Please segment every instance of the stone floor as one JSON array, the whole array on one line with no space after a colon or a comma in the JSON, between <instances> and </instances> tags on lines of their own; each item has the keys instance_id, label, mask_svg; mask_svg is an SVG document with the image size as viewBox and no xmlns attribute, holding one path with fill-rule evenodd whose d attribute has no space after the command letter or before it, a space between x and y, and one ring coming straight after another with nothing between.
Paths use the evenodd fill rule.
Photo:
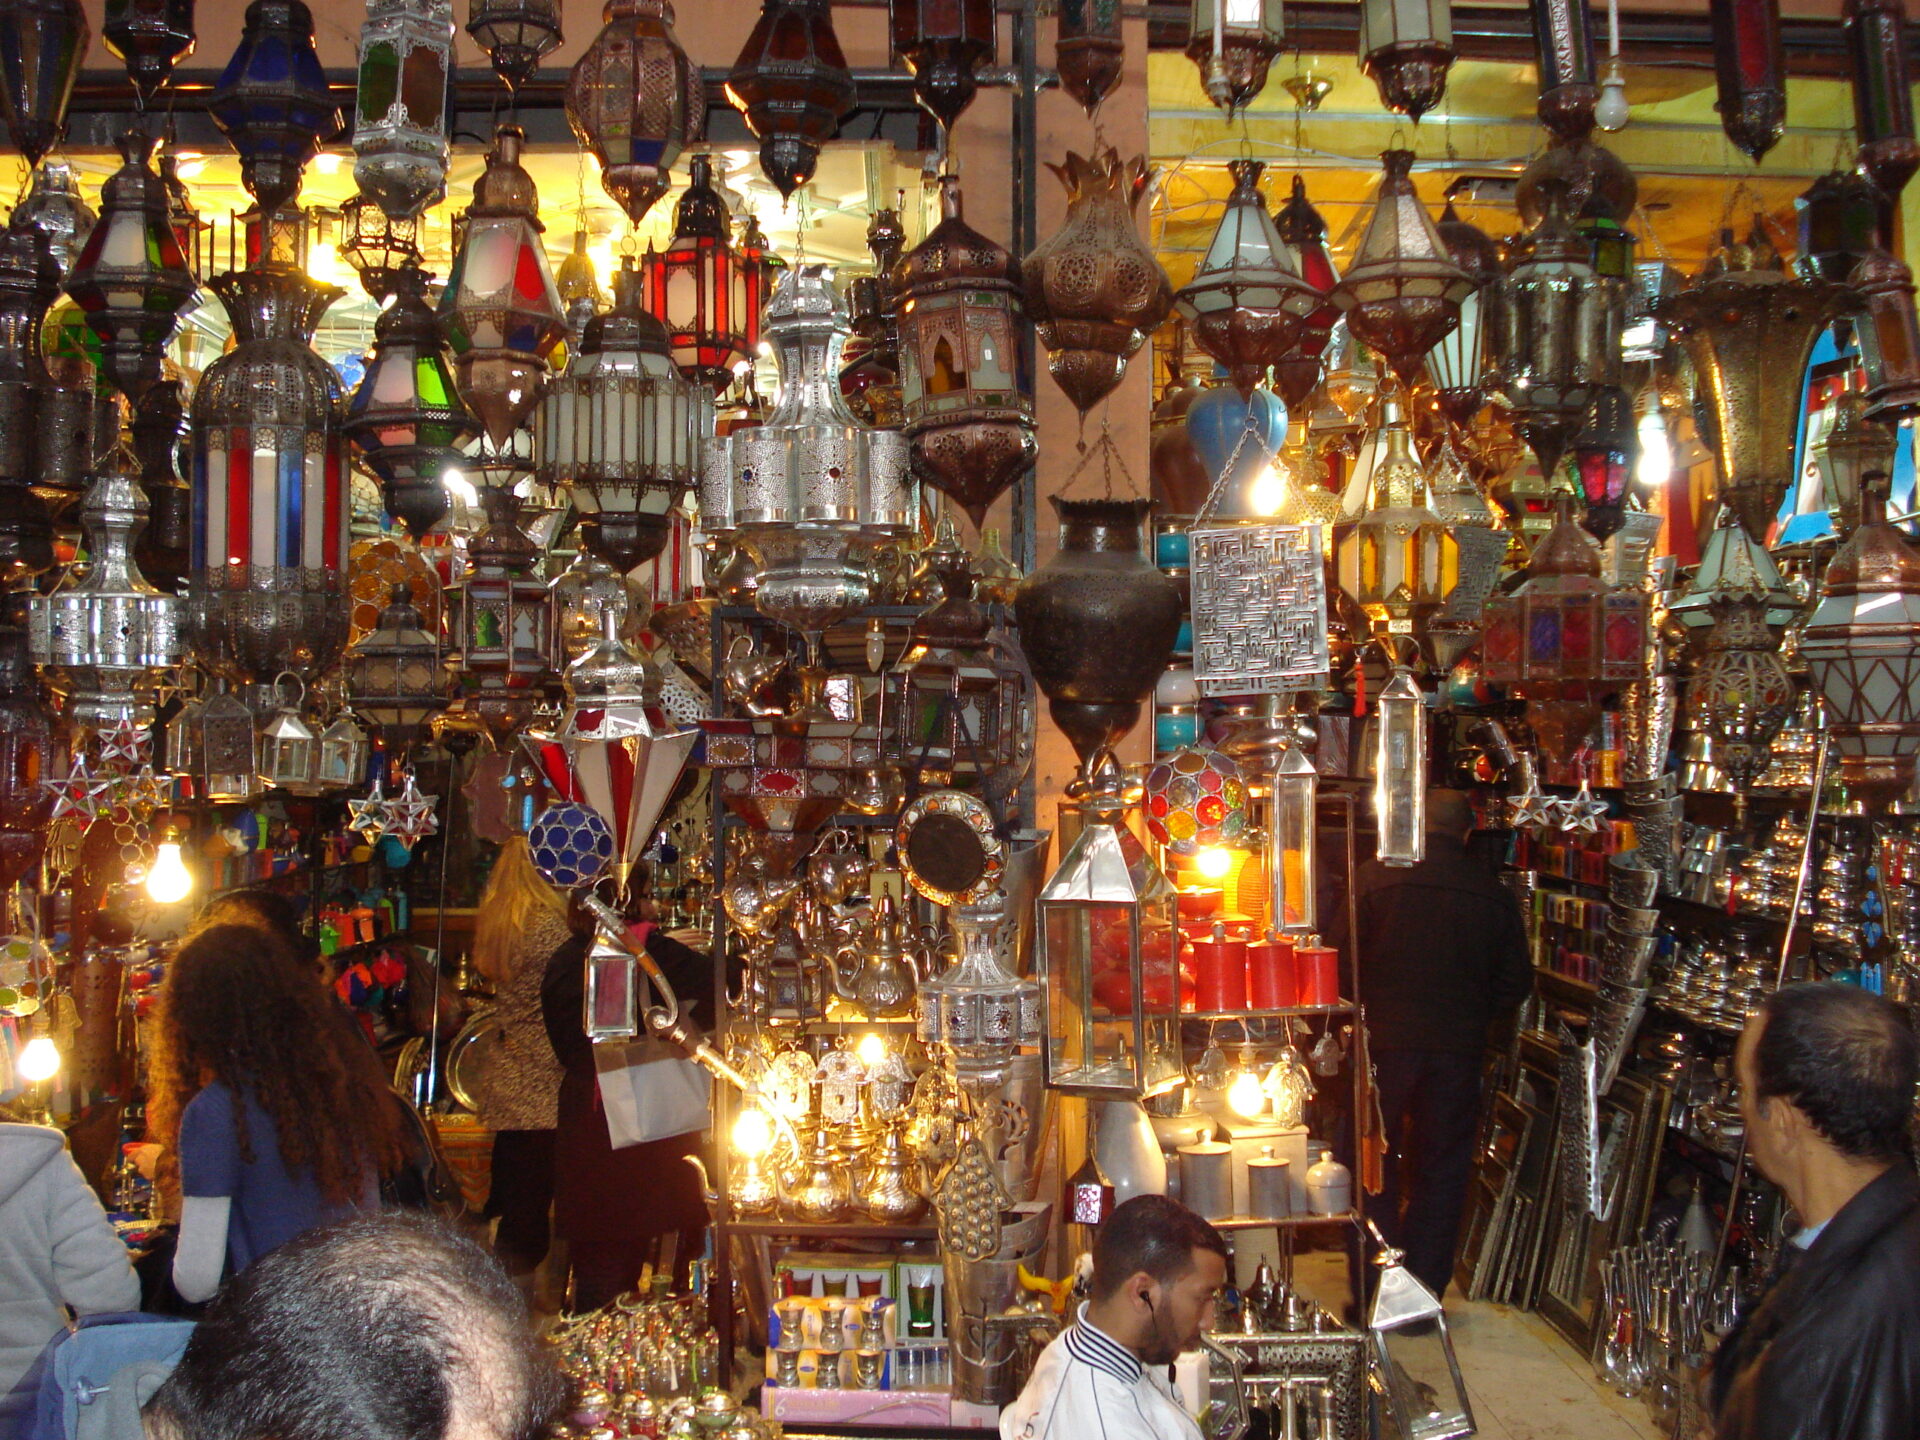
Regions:
<instances>
[{"instance_id":1,"label":"stone floor","mask_svg":"<svg viewBox=\"0 0 1920 1440\"><path fill-rule=\"evenodd\" d=\"M1593 1367L1537 1315L1497 1305L1453 1299L1448 1302L1448 1320L1482 1440L1664 1440L1644 1402L1620 1398L1600 1383Z\"/></svg>"}]
</instances>

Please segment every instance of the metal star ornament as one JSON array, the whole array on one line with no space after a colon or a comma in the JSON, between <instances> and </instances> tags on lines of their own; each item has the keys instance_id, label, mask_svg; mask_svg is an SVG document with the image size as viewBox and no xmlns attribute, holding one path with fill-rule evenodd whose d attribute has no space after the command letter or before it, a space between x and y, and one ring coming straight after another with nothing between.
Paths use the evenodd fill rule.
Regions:
<instances>
[{"instance_id":1,"label":"metal star ornament","mask_svg":"<svg viewBox=\"0 0 1920 1440\"><path fill-rule=\"evenodd\" d=\"M73 757L66 777L41 781L43 788L55 798L51 819L57 820L70 816L89 823L108 807L111 782L93 774L83 753Z\"/></svg>"},{"instance_id":2,"label":"metal star ornament","mask_svg":"<svg viewBox=\"0 0 1920 1440\"><path fill-rule=\"evenodd\" d=\"M98 761L106 773L129 773L149 764L151 757L151 729L122 715L97 732L98 746Z\"/></svg>"},{"instance_id":3,"label":"metal star ornament","mask_svg":"<svg viewBox=\"0 0 1920 1440\"><path fill-rule=\"evenodd\" d=\"M423 795L417 788L414 777L410 774L406 777L401 794L385 803L386 816L383 835L395 839L409 850L420 840L437 832L438 822L436 817L437 797Z\"/></svg>"},{"instance_id":4,"label":"metal star ornament","mask_svg":"<svg viewBox=\"0 0 1920 1440\"><path fill-rule=\"evenodd\" d=\"M376 843L386 833L387 817L387 804L382 781L376 778L366 799L348 801L348 819L345 828L361 835L369 845Z\"/></svg>"},{"instance_id":5,"label":"metal star ornament","mask_svg":"<svg viewBox=\"0 0 1920 1440\"><path fill-rule=\"evenodd\" d=\"M1563 817L1562 828L1573 833L1596 834L1601 821L1608 815L1608 803L1593 794L1588 781L1583 779L1578 792L1573 798L1560 802Z\"/></svg>"},{"instance_id":6,"label":"metal star ornament","mask_svg":"<svg viewBox=\"0 0 1920 1440\"><path fill-rule=\"evenodd\" d=\"M1538 831L1558 827L1559 802L1539 790L1529 777L1527 788L1521 794L1510 797L1508 802L1511 809L1511 822L1514 828Z\"/></svg>"}]
</instances>

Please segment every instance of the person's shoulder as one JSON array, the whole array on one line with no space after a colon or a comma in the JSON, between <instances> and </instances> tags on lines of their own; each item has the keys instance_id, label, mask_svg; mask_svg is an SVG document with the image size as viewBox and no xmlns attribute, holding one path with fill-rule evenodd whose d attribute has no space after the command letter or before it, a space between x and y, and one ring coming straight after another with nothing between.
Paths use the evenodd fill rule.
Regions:
<instances>
[{"instance_id":1,"label":"person's shoulder","mask_svg":"<svg viewBox=\"0 0 1920 1440\"><path fill-rule=\"evenodd\" d=\"M188 1116L209 1117L219 1115L231 1115L235 1108L235 1093L225 1082L216 1080L205 1084L192 1098L182 1112L183 1123Z\"/></svg>"}]
</instances>

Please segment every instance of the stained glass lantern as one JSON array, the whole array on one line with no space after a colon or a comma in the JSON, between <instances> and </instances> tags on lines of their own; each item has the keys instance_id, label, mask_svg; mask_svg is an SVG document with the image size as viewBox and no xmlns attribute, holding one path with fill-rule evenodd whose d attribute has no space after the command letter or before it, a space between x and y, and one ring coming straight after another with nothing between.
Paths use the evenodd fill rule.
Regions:
<instances>
[{"instance_id":1,"label":"stained glass lantern","mask_svg":"<svg viewBox=\"0 0 1920 1440\"><path fill-rule=\"evenodd\" d=\"M319 747L315 778L316 785L323 789L343 789L366 784L373 752L371 739L349 714L343 712L319 734Z\"/></svg>"},{"instance_id":2,"label":"stained glass lantern","mask_svg":"<svg viewBox=\"0 0 1920 1440\"><path fill-rule=\"evenodd\" d=\"M365 195L355 194L341 205L341 235L336 248L341 259L356 273L365 292L378 303L384 303L393 292L394 277L404 267L421 263L417 221L412 218L393 220Z\"/></svg>"},{"instance_id":3,"label":"stained glass lantern","mask_svg":"<svg viewBox=\"0 0 1920 1440\"><path fill-rule=\"evenodd\" d=\"M1249 828L1247 788L1239 764L1219 751L1185 748L1168 755L1149 769L1145 782L1143 813L1149 837L1175 855L1190 856L1204 848L1221 846L1238 847L1247 841Z\"/></svg>"},{"instance_id":4,"label":"stained glass lantern","mask_svg":"<svg viewBox=\"0 0 1920 1440\"><path fill-rule=\"evenodd\" d=\"M1638 433L1631 402L1622 388L1610 385L1599 390L1583 426L1571 441L1571 455L1585 510L1584 525L1597 539L1604 540L1619 530L1625 520L1629 483L1638 449Z\"/></svg>"},{"instance_id":5,"label":"stained glass lantern","mask_svg":"<svg viewBox=\"0 0 1920 1440\"><path fill-rule=\"evenodd\" d=\"M0 31L0 107L15 147L26 157L29 167L37 166L65 133L68 106L82 69L91 38L90 24L78 0L20 0L8 8L5 29Z\"/></svg>"},{"instance_id":6,"label":"stained glass lantern","mask_svg":"<svg viewBox=\"0 0 1920 1440\"><path fill-rule=\"evenodd\" d=\"M446 103L451 72L454 28L451 0L371 0L361 32L353 148L356 156L354 179L362 196L371 197L390 219L409 220L443 200L450 149Z\"/></svg>"},{"instance_id":7,"label":"stained glass lantern","mask_svg":"<svg viewBox=\"0 0 1920 1440\"><path fill-rule=\"evenodd\" d=\"M406 584L396 582L377 626L351 645L344 665L349 703L360 716L383 731L389 751L398 749L418 733L427 720L446 705L446 687L439 641L427 628Z\"/></svg>"},{"instance_id":8,"label":"stained glass lantern","mask_svg":"<svg viewBox=\"0 0 1920 1440\"><path fill-rule=\"evenodd\" d=\"M1294 344L1274 366L1275 386L1290 411L1302 406L1319 382L1322 364L1340 310L1331 298L1340 276L1326 241L1326 223L1307 197L1302 176L1294 174L1288 200L1275 214L1276 228L1282 240L1290 247L1299 273L1322 297L1321 305L1304 318Z\"/></svg>"},{"instance_id":9,"label":"stained glass lantern","mask_svg":"<svg viewBox=\"0 0 1920 1440\"><path fill-rule=\"evenodd\" d=\"M482 47L499 77L512 93L536 72L542 59L562 43L561 0L470 0L467 33Z\"/></svg>"},{"instance_id":10,"label":"stained glass lantern","mask_svg":"<svg viewBox=\"0 0 1920 1440\"><path fill-rule=\"evenodd\" d=\"M1821 439L1813 448L1814 463L1821 482L1821 498L1827 509L1836 537L1850 535L1861 519L1861 497L1871 478L1891 475L1898 435L1890 425L1869 417L1866 393L1855 387L1849 374L1845 388L1833 399L1833 418Z\"/></svg>"},{"instance_id":11,"label":"stained glass lantern","mask_svg":"<svg viewBox=\"0 0 1920 1440\"><path fill-rule=\"evenodd\" d=\"M1701 551L1701 558L1684 592L1668 601L1668 614L1686 628L1690 645L1699 643L1713 623L1711 604L1716 593L1759 594L1767 601L1766 623L1777 632L1783 629L1801 608L1766 547L1747 533L1732 505L1722 505Z\"/></svg>"},{"instance_id":12,"label":"stained glass lantern","mask_svg":"<svg viewBox=\"0 0 1920 1440\"><path fill-rule=\"evenodd\" d=\"M1124 47L1119 0L1061 0L1057 15L1055 66L1062 88L1092 117L1105 97L1119 85L1124 69Z\"/></svg>"},{"instance_id":13,"label":"stained glass lantern","mask_svg":"<svg viewBox=\"0 0 1920 1440\"><path fill-rule=\"evenodd\" d=\"M747 352L751 355L759 355L767 303L785 264L772 249L760 228L756 217L748 215L738 246L735 285L739 298L734 309L743 321Z\"/></svg>"},{"instance_id":14,"label":"stained glass lantern","mask_svg":"<svg viewBox=\"0 0 1920 1440\"><path fill-rule=\"evenodd\" d=\"M103 186L100 216L74 263L65 286L101 347L101 367L107 379L134 403L161 375L163 353L198 286L172 227L164 184L149 163L156 141L131 130L118 142L124 164Z\"/></svg>"},{"instance_id":15,"label":"stained glass lantern","mask_svg":"<svg viewBox=\"0 0 1920 1440\"><path fill-rule=\"evenodd\" d=\"M1233 185L1223 216L1190 282L1175 294L1176 307L1188 322L1188 331L1197 347L1225 367L1235 387L1246 396L1294 345L1304 324L1326 303L1318 289L1300 274L1292 255L1267 212L1257 187L1264 167L1259 161L1240 159L1227 164Z\"/></svg>"},{"instance_id":16,"label":"stained glass lantern","mask_svg":"<svg viewBox=\"0 0 1920 1440\"><path fill-rule=\"evenodd\" d=\"M1036 452L1032 377L1024 365L1020 337L1025 321L1017 264L1006 250L964 222L958 177L944 176L941 183L943 220L901 261L896 273L902 407L914 473L923 483L953 498L979 527L989 506L1032 466Z\"/></svg>"},{"instance_id":17,"label":"stained glass lantern","mask_svg":"<svg viewBox=\"0 0 1920 1440\"><path fill-rule=\"evenodd\" d=\"M313 15L303 0L254 0L247 8L240 44L205 102L207 111L240 156L243 183L263 213L274 213L293 202L300 192L304 167L314 158L324 140L342 129L343 119L334 102L315 48Z\"/></svg>"},{"instance_id":18,"label":"stained glass lantern","mask_svg":"<svg viewBox=\"0 0 1920 1440\"><path fill-rule=\"evenodd\" d=\"M1413 635L1437 611L1457 579L1458 544L1429 506L1427 481L1396 399L1389 397L1384 404L1379 453L1371 470L1368 507L1337 541L1336 558L1340 586L1367 614L1377 635Z\"/></svg>"},{"instance_id":19,"label":"stained glass lantern","mask_svg":"<svg viewBox=\"0 0 1920 1440\"><path fill-rule=\"evenodd\" d=\"M1857 135L1859 140L1858 164L1879 191L1897 201L1916 169L1920 169L1920 145L1916 143L1906 39L1907 13L1902 0L1847 0L1841 10L1848 44Z\"/></svg>"},{"instance_id":20,"label":"stained glass lantern","mask_svg":"<svg viewBox=\"0 0 1920 1440\"><path fill-rule=\"evenodd\" d=\"M427 276L411 264L397 272L392 285L394 300L380 315L362 379L348 400L343 430L380 482L386 509L419 541L446 515L450 503L443 481L446 470L463 463L463 447L480 429L454 386L448 352L435 316L425 300Z\"/></svg>"},{"instance_id":21,"label":"stained glass lantern","mask_svg":"<svg viewBox=\"0 0 1920 1440\"><path fill-rule=\"evenodd\" d=\"M892 48L914 76L914 93L918 104L948 130L972 101L977 90L976 71L993 63L996 52L996 8L992 0L890 0Z\"/></svg>"},{"instance_id":22,"label":"stained glass lantern","mask_svg":"<svg viewBox=\"0 0 1920 1440\"><path fill-rule=\"evenodd\" d=\"M1433 346L1427 357L1427 369L1443 413L1458 426L1469 425L1484 403L1486 394L1488 335L1499 328L1504 272L1497 245L1482 229L1460 218L1450 200L1436 228L1453 260L1479 287L1461 301L1457 328Z\"/></svg>"},{"instance_id":23,"label":"stained glass lantern","mask_svg":"<svg viewBox=\"0 0 1920 1440\"><path fill-rule=\"evenodd\" d=\"M1818 603L1800 638L1800 654L1808 668L1812 687L1824 698L1830 718L1830 731L1849 792L1871 804L1881 804L1911 788L1920 732L1920 557L1906 537L1886 520L1884 487L1874 486L1863 498L1863 521L1829 561Z\"/></svg>"},{"instance_id":24,"label":"stained glass lantern","mask_svg":"<svg viewBox=\"0 0 1920 1440\"><path fill-rule=\"evenodd\" d=\"M504 125L497 130L486 168L476 182L463 237L439 302L439 315L455 357L455 377L462 396L496 449L505 449L513 432L526 422L538 402L548 371L548 358L565 336L565 314L544 252L537 188L519 160L525 136L518 126Z\"/></svg>"},{"instance_id":25,"label":"stained glass lantern","mask_svg":"<svg viewBox=\"0 0 1920 1440\"><path fill-rule=\"evenodd\" d=\"M700 141L705 135L706 93L699 67L690 61L674 34L674 9L669 0L607 0L600 32L570 70L565 93L566 112L576 135L600 162L602 187L636 225L671 185L670 170L687 143Z\"/></svg>"},{"instance_id":26,"label":"stained glass lantern","mask_svg":"<svg viewBox=\"0 0 1920 1440\"><path fill-rule=\"evenodd\" d=\"M1174 888L1115 807L1096 811L1037 896L1038 963L1045 1012L1044 1069L1048 1088L1095 1098L1141 1099L1173 1088L1184 1080L1178 1032L1181 993Z\"/></svg>"},{"instance_id":27,"label":"stained glass lantern","mask_svg":"<svg viewBox=\"0 0 1920 1440\"><path fill-rule=\"evenodd\" d=\"M1867 379L1867 415L1876 421L1893 422L1920 411L1920 319L1916 318L1914 280L1909 266L1887 251L1877 249L1869 253L1852 274L1851 284L1865 302L1865 313L1855 323Z\"/></svg>"},{"instance_id":28,"label":"stained glass lantern","mask_svg":"<svg viewBox=\"0 0 1920 1440\"><path fill-rule=\"evenodd\" d=\"M813 177L820 148L836 136L840 123L854 106L854 84L835 32L828 0L762 0L761 13L726 80L726 94L760 144L760 170L784 197Z\"/></svg>"},{"instance_id":29,"label":"stained glass lantern","mask_svg":"<svg viewBox=\"0 0 1920 1440\"><path fill-rule=\"evenodd\" d=\"M1779 0L1709 0L1709 13L1716 64L1717 104L1723 129L1732 143L1757 164L1783 134L1787 110L1786 67Z\"/></svg>"},{"instance_id":30,"label":"stained glass lantern","mask_svg":"<svg viewBox=\"0 0 1920 1440\"><path fill-rule=\"evenodd\" d=\"M1332 294L1352 336L1382 354L1404 382L1412 384L1432 347L1458 327L1461 302L1474 291L1474 282L1452 259L1411 183L1412 151L1394 149L1382 153L1383 175L1373 209L1351 263Z\"/></svg>"},{"instance_id":31,"label":"stained glass lantern","mask_svg":"<svg viewBox=\"0 0 1920 1440\"><path fill-rule=\"evenodd\" d=\"M1282 0L1193 0L1186 53L1200 69L1202 84L1210 100L1230 117L1246 107L1264 88L1272 58L1279 53L1285 36Z\"/></svg>"},{"instance_id":32,"label":"stained glass lantern","mask_svg":"<svg viewBox=\"0 0 1920 1440\"><path fill-rule=\"evenodd\" d=\"M54 720L30 667L25 633L19 626L0 626L0 888L9 890L38 864L46 845L54 797L41 782L52 775L58 747Z\"/></svg>"},{"instance_id":33,"label":"stained glass lantern","mask_svg":"<svg viewBox=\"0 0 1920 1440\"><path fill-rule=\"evenodd\" d=\"M582 345L565 374L553 382L536 416L536 477L544 484L567 487L581 519L582 547L624 574L661 553L670 537L673 513L696 476L699 441L713 432L710 391L683 376L673 362L666 330L642 305L641 276L627 256L615 277L613 308L588 323Z\"/></svg>"},{"instance_id":34,"label":"stained glass lantern","mask_svg":"<svg viewBox=\"0 0 1920 1440\"><path fill-rule=\"evenodd\" d=\"M195 50L194 0L105 0L102 39L110 53L121 59L143 107L151 108L156 93L167 84L176 65Z\"/></svg>"},{"instance_id":35,"label":"stained glass lantern","mask_svg":"<svg viewBox=\"0 0 1920 1440\"><path fill-rule=\"evenodd\" d=\"M1362 0L1357 47L1364 71L1374 79L1382 102L1390 111L1407 114L1416 121L1443 100L1447 75L1455 55L1449 0Z\"/></svg>"},{"instance_id":36,"label":"stained glass lantern","mask_svg":"<svg viewBox=\"0 0 1920 1440\"><path fill-rule=\"evenodd\" d=\"M649 251L645 263L647 309L668 328L674 360L689 381L709 386L717 396L732 384L738 368L751 358L742 303L749 301L739 277L742 265L731 244L730 220L725 201L713 187L711 159L703 155L691 159L689 185L675 209L675 233L664 252Z\"/></svg>"},{"instance_id":37,"label":"stained glass lantern","mask_svg":"<svg viewBox=\"0 0 1920 1440\"><path fill-rule=\"evenodd\" d=\"M481 493L489 523L468 545L470 570L461 587L458 611L458 668L465 705L481 719L498 744L529 723L551 677L551 603L546 583L531 573L541 553L519 524L520 499L510 491L492 486Z\"/></svg>"}]
</instances>

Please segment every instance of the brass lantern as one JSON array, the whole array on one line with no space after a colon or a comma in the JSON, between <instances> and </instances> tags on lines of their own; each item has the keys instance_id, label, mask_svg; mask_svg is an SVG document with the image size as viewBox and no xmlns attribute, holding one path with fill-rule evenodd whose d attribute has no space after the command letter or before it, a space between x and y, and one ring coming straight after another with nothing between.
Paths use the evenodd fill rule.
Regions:
<instances>
[{"instance_id":1,"label":"brass lantern","mask_svg":"<svg viewBox=\"0 0 1920 1440\"><path fill-rule=\"evenodd\" d=\"M1198 348L1227 368L1231 380L1243 396L1249 395L1268 369L1282 360L1297 340L1304 324L1326 303L1320 291L1302 275L1265 208L1257 187L1264 167L1259 161L1240 159L1227 164L1234 184L1222 218L1191 281L1175 294L1175 305L1188 322L1188 330Z\"/></svg>"},{"instance_id":2,"label":"brass lantern","mask_svg":"<svg viewBox=\"0 0 1920 1440\"><path fill-rule=\"evenodd\" d=\"M1383 175L1368 222L1352 260L1332 295L1353 338L1382 353L1403 382L1412 385L1432 347L1458 327L1461 303L1475 289L1473 280L1454 262L1412 185L1411 170L1415 157L1412 151L1393 149L1382 153Z\"/></svg>"},{"instance_id":3,"label":"brass lantern","mask_svg":"<svg viewBox=\"0 0 1920 1440\"><path fill-rule=\"evenodd\" d=\"M1086 110L1090 118L1121 80L1124 66L1124 49L1119 0L1063 0L1058 9L1055 68L1060 77L1061 88Z\"/></svg>"},{"instance_id":4,"label":"brass lantern","mask_svg":"<svg viewBox=\"0 0 1920 1440\"><path fill-rule=\"evenodd\" d=\"M1497 245L1484 231L1459 216L1450 200L1436 228L1453 260L1479 287L1461 301L1458 326L1432 348L1427 357L1427 374L1432 381L1443 413L1456 425L1468 426L1485 402L1488 340L1498 330L1504 273Z\"/></svg>"},{"instance_id":5,"label":"brass lantern","mask_svg":"<svg viewBox=\"0 0 1920 1440\"><path fill-rule=\"evenodd\" d=\"M1779 0L1708 0L1715 59L1718 96L1716 107L1729 140L1757 164L1783 134L1787 110L1786 67Z\"/></svg>"},{"instance_id":6,"label":"brass lantern","mask_svg":"<svg viewBox=\"0 0 1920 1440\"><path fill-rule=\"evenodd\" d=\"M1439 607L1456 579L1458 544L1428 505L1427 482L1396 399L1389 397L1384 403L1381 449L1370 474L1369 507L1337 540L1337 572L1341 588L1367 612L1377 635L1413 635Z\"/></svg>"},{"instance_id":7,"label":"brass lantern","mask_svg":"<svg viewBox=\"0 0 1920 1440\"><path fill-rule=\"evenodd\" d=\"M1690 699L1710 741L1712 761L1733 786L1737 806L1744 808L1746 792L1772 763L1772 743L1796 707L1795 683L1780 653L1779 637L1766 624L1768 597L1760 591L1718 587L1708 595L1712 624L1690 684Z\"/></svg>"},{"instance_id":8,"label":"brass lantern","mask_svg":"<svg viewBox=\"0 0 1920 1440\"><path fill-rule=\"evenodd\" d=\"M709 386L717 396L732 385L738 368L750 360L740 258L732 248L727 204L712 184L711 158L701 154L691 159L689 184L675 209L675 232L664 253L649 250L645 262L647 308L668 330L674 360L688 381Z\"/></svg>"},{"instance_id":9,"label":"brass lantern","mask_svg":"<svg viewBox=\"0 0 1920 1440\"><path fill-rule=\"evenodd\" d=\"M351 645L344 664L349 702L356 712L383 733L389 751L397 750L419 732L421 726L447 703L438 638L429 633L405 583L395 583L377 626Z\"/></svg>"},{"instance_id":10,"label":"brass lantern","mask_svg":"<svg viewBox=\"0 0 1920 1440\"><path fill-rule=\"evenodd\" d=\"M1593 129L1598 94L1589 8L1584 0L1531 0L1538 78L1537 117L1559 143L1584 141Z\"/></svg>"},{"instance_id":11,"label":"brass lantern","mask_svg":"<svg viewBox=\"0 0 1920 1440\"><path fill-rule=\"evenodd\" d=\"M948 131L973 99L977 88L976 71L993 62L996 53L997 21L993 0L890 0L892 49L905 63L914 78L914 94L919 105Z\"/></svg>"},{"instance_id":12,"label":"brass lantern","mask_svg":"<svg viewBox=\"0 0 1920 1440\"><path fill-rule=\"evenodd\" d=\"M1920 319L1916 319L1914 279L1908 266L1886 250L1872 250L1853 272L1850 283L1865 301L1865 313L1856 324L1867 380L1867 415L1875 420L1894 421L1920 411Z\"/></svg>"},{"instance_id":13,"label":"brass lantern","mask_svg":"<svg viewBox=\"0 0 1920 1440\"><path fill-rule=\"evenodd\" d=\"M833 26L829 0L763 0L761 14L725 81L728 100L744 115L748 128L760 142L760 169L785 197L813 177L820 147L833 139L855 100L854 84Z\"/></svg>"},{"instance_id":14,"label":"brass lantern","mask_svg":"<svg viewBox=\"0 0 1920 1440\"><path fill-rule=\"evenodd\" d=\"M459 591L457 668L466 709L480 720L497 744L528 724L551 679L551 602L546 583L531 573L541 553L519 524L520 497L501 486L482 490L488 525L468 544L469 571Z\"/></svg>"},{"instance_id":15,"label":"brass lantern","mask_svg":"<svg viewBox=\"0 0 1920 1440\"><path fill-rule=\"evenodd\" d=\"M989 506L1032 466L1035 454L1033 388L1019 341L1025 320L1018 267L1007 251L964 222L958 178L950 175L941 179L943 219L920 244L902 258L896 272L901 396L910 460L917 479L954 499L979 527Z\"/></svg>"},{"instance_id":16,"label":"brass lantern","mask_svg":"<svg viewBox=\"0 0 1920 1440\"><path fill-rule=\"evenodd\" d=\"M1279 53L1285 36L1282 0L1193 0L1187 53L1200 69L1204 89L1215 105L1231 116L1245 108L1264 89L1271 59Z\"/></svg>"},{"instance_id":17,"label":"brass lantern","mask_svg":"<svg viewBox=\"0 0 1920 1440\"><path fill-rule=\"evenodd\" d=\"M560 0L471 0L466 31L488 55L491 65L511 93L535 73L542 58L562 43Z\"/></svg>"},{"instance_id":18,"label":"brass lantern","mask_svg":"<svg viewBox=\"0 0 1920 1440\"><path fill-rule=\"evenodd\" d=\"M674 34L674 10L669 0L607 0L603 28L570 70L565 93L565 108L575 134L602 164L602 187L636 225L670 187L670 169L686 144L705 138L706 94L700 69L690 61Z\"/></svg>"},{"instance_id":19,"label":"brass lantern","mask_svg":"<svg viewBox=\"0 0 1920 1440\"><path fill-rule=\"evenodd\" d=\"M1361 0L1358 47L1363 70L1375 81L1382 102L1390 111L1407 114L1416 121L1443 100L1447 75L1455 56L1449 0Z\"/></svg>"}]
</instances>

